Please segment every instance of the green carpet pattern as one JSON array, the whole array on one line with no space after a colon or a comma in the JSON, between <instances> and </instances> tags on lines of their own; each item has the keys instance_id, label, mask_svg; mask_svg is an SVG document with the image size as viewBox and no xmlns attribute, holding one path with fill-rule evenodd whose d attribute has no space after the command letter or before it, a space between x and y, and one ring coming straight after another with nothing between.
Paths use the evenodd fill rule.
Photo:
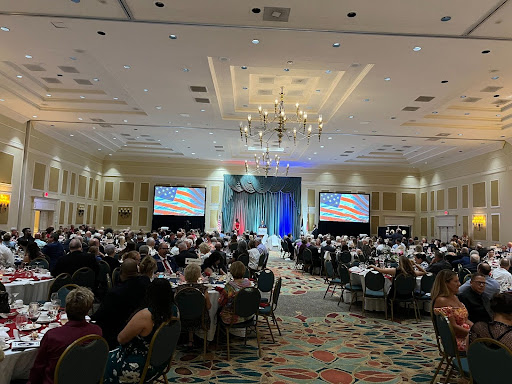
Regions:
<instances>
[{"instance_id":1,"label":"green carpet pattern","mask_svg":"<svg viewBox=\"0 0 512 384\"><path fill-rule=\"evenodd\" d=\"M370 317L361 317L359 309L352 313L344 312L344 307L336 307L337 300L321 299L325 286L323 279L294 271L292 262L272 258L269 267L283 277L283 287L287 286L284 295L310 295L334 310L309 317L301 315L301 308L294 308L295 316L280 316L278 320L282 331L281 338L273 326L276 343L272 343L266 323L260 323L259 331L262 341L262 359L258 358L255 337L250 337L245 348L242 339L232 337L231 360L226 360L225 336L221 338L220 346L210 343L207 356L204 362L200 348L190 351L178 350L168 375L169 381L173 383L388 383L420 383L429 382L439 359L431 324L427 319L416 325L412 320L406 320L401 324ZM286 305L293 305L293 297L289 298Z\"/></svg>"}]
</instances>

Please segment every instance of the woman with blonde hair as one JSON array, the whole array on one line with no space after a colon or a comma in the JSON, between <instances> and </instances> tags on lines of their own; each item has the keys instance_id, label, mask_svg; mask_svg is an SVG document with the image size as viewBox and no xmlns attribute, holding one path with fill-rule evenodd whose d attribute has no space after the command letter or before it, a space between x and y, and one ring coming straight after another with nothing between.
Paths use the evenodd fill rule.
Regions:
<instances>
[{"instance_id":1,"label":"woman with blonde hair","mask_svg":"<svg viewBox=\"0 0 512 384\"><path fill-rule=\"evenodd\" d=\"M230 272L234 280L228 282L220 293L219 304L222 308L220 315L221 320L226 324L232 324L246 321L246 318L239 317L233 313L233 305L236 294L242 289L251 286L251 282L247 279L244 278L246 267L241 261L236 261L231 264Z\"/></svg>"},{"instance_id":2,"label":"woman with blonde hair","mask_svg":"<svg viewBox=\"0 0 512 384\"><path fill-rule=\"evenodd\" d=\"M176 290L175 296L178 295L181 290L188 288L194 288L200 290L203 294L205 298L205 302L206 310L209 310L211 308L211 304L209 296L207 287L203 284L198 283L198 281L201 276L201 269L199 265L194 263L187 266L184 271L184 275L186 283L178 286ZM189 340L188 347L192 347L194 339L193 340L194 330L201 328L201 322L199 318L197 321L191 321L183 322L182 325L183 329L188 330ZM209 313L205 310L205 318L204 320L206 325L209 326L210 322L209 317Z\"/></svg>"},{"instance_id":3,"label":"woman with blonde hair","mask_svg":"<svg viewBox=\"0 0 512 384\"><path fill-rule=\"evenodd\" d=\"M154 277L154 275L157 269L157 265L156 261L153 257L149 256L147 256L140 262L139 269L139 273L142 275L149 277L150 281L152 281Z\"/></svg>"},{"instance_id":4,"label":"woman with blonde hair","mask_svg":"<svg viewBox=\"0 0 512 384\"><path fill-rule=\"evenodd\" d=\"M438 273L431 291L431 297L433 309L435 314L442 314L448 318L454 330L458 349L462 351L466 350L467 342L469 331L473 324L468 318L468 312L463 303L458 299L457 294L459 292L460 282L457 273L451 270L445 269Z\"/></svg>"}]
</instances>

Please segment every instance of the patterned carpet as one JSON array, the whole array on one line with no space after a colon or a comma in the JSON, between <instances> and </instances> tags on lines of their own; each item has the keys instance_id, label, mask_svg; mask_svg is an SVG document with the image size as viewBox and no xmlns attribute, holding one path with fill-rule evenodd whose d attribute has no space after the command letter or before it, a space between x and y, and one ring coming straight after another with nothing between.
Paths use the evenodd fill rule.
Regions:
<instances>
[{"instance_id":1,"label":"patterned carpet","mask_svg":"<svg viewBox=\"0 0 512 384\"><path fill-rule=\"evenodd\" d=\"M425 320L418 324L410 321L400 324L375 318L363 317L355 313L342 312L343 307L339 307L340 312L320 313L314 317L301 316L301 308L294 308L295 316L279 316L282 338L273 328L277 343L272 344L267 326L262 324L259 329L262 340L262 359L258 358L255 338L249 339L247 347L243 346L243 339L232 338L231 360L226 360L225 336L218 349L214 343L208 346L209 353L204 363L200 349L189 351L178 350L168 376L170 382L181 383L388 383L418 383L429 382L438 360L438 355L430 323ZM273 258L269 265L275 272L283 277L283 295L300 295L322 297L318 292L325 291L324 279L293 271L293 263ZM291 297L287 305L294 302ZM330 304L326 298L325 304Z\"/></svg>"}]
</instances>

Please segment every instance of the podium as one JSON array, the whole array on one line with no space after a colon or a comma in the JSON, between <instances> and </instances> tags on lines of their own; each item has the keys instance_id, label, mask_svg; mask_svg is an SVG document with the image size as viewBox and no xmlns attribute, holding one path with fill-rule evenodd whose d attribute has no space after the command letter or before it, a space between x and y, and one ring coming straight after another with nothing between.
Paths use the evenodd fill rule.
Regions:
<instances>
[{"instance_id":1,"label":"podium","mask_svg":"<svg viewBox=\"0 0 512 384\"><path fill-rule=\"evenodd\" d=\"M268 234L268 231L266 227L259 227L257 231L257 235L260 236L264 236Z\"/></svg>"}]
</instances>

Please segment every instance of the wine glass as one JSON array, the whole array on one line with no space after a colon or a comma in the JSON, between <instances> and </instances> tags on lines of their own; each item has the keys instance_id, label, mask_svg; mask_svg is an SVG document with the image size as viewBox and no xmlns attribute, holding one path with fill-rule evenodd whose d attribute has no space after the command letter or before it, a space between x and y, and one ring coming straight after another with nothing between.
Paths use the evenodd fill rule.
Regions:
<instances>
[{"instance_id":1,"label":"wine glass","mask_svg":"<svg viewBox=\"0 0 512 384\"><path fill-rule=\"evenodd\" d=\"M19 314L16 316L15 323L18 330L23 331L26 327L28 323L28 319L26 315L22 314Z\"/></svg>"},{"instance_id":2,"label":"wine glass","mask_svg":"<svg viewBox=\"0 0 512 384\"><path fill-rule=\"evenodd\" d=\"M61 302L59 297L58 292L53 292L50 297L50 300L52 304L56 303L58 301L60 305Z\"/></svg>"},{"instance_id":3,"label":"wine glass","mask_svg":"<svg viewBox=\"0 0 512 384\"><path fill-rule=\"evenodd\" d=\"M39 304L36 302L31 302L29 305L28 314L29 318L32 322L33 323L39 318L40 314Z\"/></svg>"}]
</instances>

